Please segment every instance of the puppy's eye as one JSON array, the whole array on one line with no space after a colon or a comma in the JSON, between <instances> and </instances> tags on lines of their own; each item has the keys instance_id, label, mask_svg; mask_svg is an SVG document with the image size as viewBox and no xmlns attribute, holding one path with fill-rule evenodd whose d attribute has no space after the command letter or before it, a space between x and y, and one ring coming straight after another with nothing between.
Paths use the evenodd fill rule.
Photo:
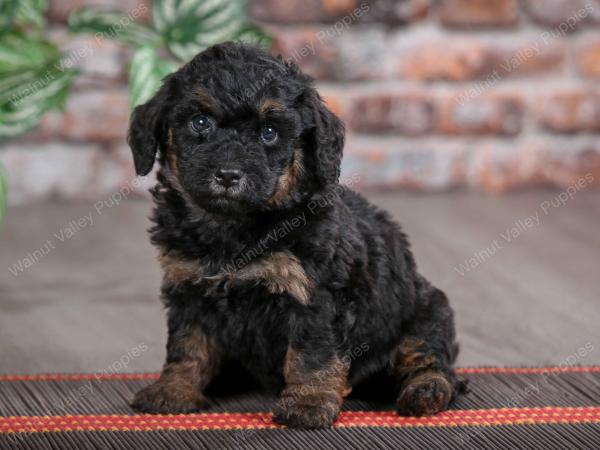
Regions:
<instances>
[{"instance_id":1,"label":"puppy's eye","mask_svg":"<svg viewBox=\"0 0 600 450\"><path fill-rule=\"evenodd\" d=\"M203 115L195 116L190 123L191 128L195 131L199 133L205 133L211 130L213 126L212 120L208 117Z\"/></svg>"},{"instance_id":2,"label":"puppy's eye","mask_svg":"<svg viewBox=\"0 0 600 450\"><path fill-rule=\"evenodd\" d=\"M262 128L261 133L261 138L266 144L270 144L274 143L277 139L278 135L277 131L272 127L270 126L266 126Z\"/></svg>"}]
</instances>

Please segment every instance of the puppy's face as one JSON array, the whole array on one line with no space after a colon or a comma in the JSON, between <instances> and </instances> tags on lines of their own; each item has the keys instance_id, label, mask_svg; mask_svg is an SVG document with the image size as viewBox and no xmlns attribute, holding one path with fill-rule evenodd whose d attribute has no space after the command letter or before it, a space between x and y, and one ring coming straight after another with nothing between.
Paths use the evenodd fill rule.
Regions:
<instances>
[{"instance_id":1,"label":"puppy's face","mask_svg":"<svg viewBox=\"0 0 600 450\"><path fill-rule=\"evenodd\" d=\"M206 210L232 215L288 207L299 201L306 195L327 184L337 182L343 146L343 125L323 104L308 78L299 72L296 66L284 63L253 47L228 43L218 45L203 52L174 74L166 78L160 91L151 101L137 108L132 117L129 140L133 152L138 174L146 174L151 170L158 148L169 183L189 201Z\"/></svg>"},{"instance_id":2,"label":"puppy's face","mask_svg":"<svg viewBox=\"0 0 600 450\"><path fill-rule=\"evenodd\" d=\"M198 205L207 209L233 213L275 206L292 193L292 184L299 186L304 169L303 153L300 140L303 124L299 113L287 100L285 93L278 94L275 89L258 97L250 95L244 102L223 93L227 87L231 91L231 86L213 90L201 85L191 89L191 95L184 96L172 110L168 132L169 140L166 150L168 167L177 175L182 187Z\"/></svg>"}]
</instances>

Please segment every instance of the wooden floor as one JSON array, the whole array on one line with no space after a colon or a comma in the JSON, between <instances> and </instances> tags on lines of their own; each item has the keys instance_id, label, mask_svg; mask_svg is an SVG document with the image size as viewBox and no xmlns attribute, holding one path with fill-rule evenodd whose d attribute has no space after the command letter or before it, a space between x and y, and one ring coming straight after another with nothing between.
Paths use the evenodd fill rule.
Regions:
<instances>
[{"instance_id":1,"label":"wooden floor","mask_svg":"<svg viewBox=\"0 0 600 450\"><path fill-rule=\"evenodd\" d=\"M499 197L462 193L431 195L374 195L371 200L391 211L409 233L421 270L429 279L448 293L455 308L461 345L460 365L521 365L600 364L600 193L581 192L564 204L551 203L560 192L542 191ZM127 371L158 370L163 362L166 336L164 314L157 296L160 278L154 251L147 239L149 202L129 201L97 212L93 203L69 204L49 203L9 210L0 239L0 373ZM35 262L21 271L17 267L25 258Z\"/></svg>"}]
</instances>

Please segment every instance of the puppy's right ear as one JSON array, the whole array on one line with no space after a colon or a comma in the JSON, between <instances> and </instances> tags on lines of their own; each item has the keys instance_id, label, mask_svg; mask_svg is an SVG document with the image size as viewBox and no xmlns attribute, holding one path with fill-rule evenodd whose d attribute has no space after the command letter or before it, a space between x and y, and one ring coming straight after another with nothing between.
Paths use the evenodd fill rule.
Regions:
<instances>
[{"instance_id":1,"label":"puppy's right ear","mask_svg":"<svg viewBox=\"0 0 600 450\"><path fill-rule=\"evenodd\" d=\"M164 81L162 86L156 95L146 103L135 108L131 116L127 141L131 149L133 156L135 168L137 175L146 175L151 171L155 161L157 150L163 141L165 134L165 124L162 116L169 96L169 76Z\"/></svg>"}]
</instances>

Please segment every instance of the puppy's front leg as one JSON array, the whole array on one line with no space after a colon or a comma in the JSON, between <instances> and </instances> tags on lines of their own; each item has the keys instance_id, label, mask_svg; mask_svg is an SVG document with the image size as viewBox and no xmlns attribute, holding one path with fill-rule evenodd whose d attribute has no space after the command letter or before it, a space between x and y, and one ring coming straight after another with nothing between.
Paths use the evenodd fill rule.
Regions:
<instances>
[{"instance_id":1,"label":"puppy's front leg","mask_svg":"<svg viewBox=\"0 0 600 450\"><path fill-rule=\"evenodd\" d=\"M218 346L212 340L196 327L171 327L167 348L167 360L159 379L137 393L132 404L133 408L141 412L166 414L187 413L196 411L206 404L202 391L215 376L221 364L221 352Z\"/></svg>"},{"instance_id":2,"label":"puppy's front leg","mask_svg":"<svg viewBox=\"0 0 600 450\"><path fill-rule=\"evenodd\" d=\"M331 426L338 416L345 396L349 394L350 390L347 385L348 365L335 356L327 357L323 360L318 354L307 349L302 351L290 345L287 352L284 365L284 374L286 385L274 409L274 421L292 427L310 429L327 428ZM317 351L323 356L323 348Z\"/></svg>"}]
</instances>

